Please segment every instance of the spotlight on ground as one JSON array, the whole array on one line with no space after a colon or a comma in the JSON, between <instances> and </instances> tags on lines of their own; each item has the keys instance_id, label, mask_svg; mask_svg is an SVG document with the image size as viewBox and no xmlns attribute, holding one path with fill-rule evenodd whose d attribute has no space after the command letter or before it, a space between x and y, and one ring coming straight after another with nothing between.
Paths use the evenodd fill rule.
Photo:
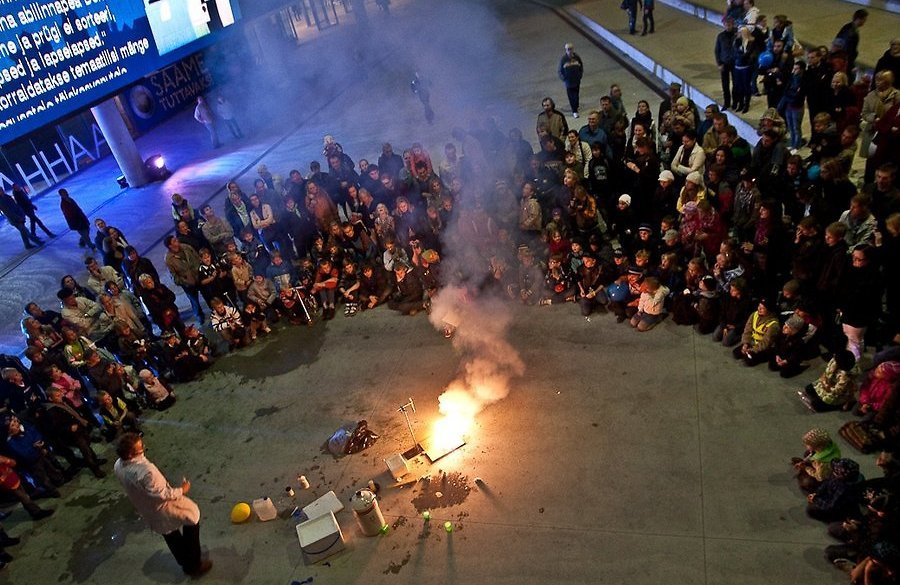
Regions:
<instances>
[{"instance_id":1,"label":"spotlight on ground","mask_svg":"<svg viewBox=\"0 0 900 585\"><path fill-rule=\"evenodd\" d=\"M117 177L116 181L120 188L124 189L129 187L129 184L125 176L126 175L122 175L118 177Z\"/></svg>"},{"instance_id":2,"label":"spotlight on ground","mask_svg":"<svg viewBox=\"0 0 900 585\"><path fill-rule=\"evenodd\" d=\"M166 166L163 156L159 154L155 154L146 159L144 163L147 174L150 181L155 181L162 180L171 175L171 171Z\"/></svg>"}]
</instances>

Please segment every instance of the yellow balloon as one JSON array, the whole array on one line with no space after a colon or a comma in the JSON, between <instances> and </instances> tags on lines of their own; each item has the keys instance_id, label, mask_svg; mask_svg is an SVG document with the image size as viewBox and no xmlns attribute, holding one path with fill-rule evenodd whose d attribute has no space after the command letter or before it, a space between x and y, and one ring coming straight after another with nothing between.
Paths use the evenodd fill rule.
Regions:
<instances>
[{"instance_id":1,"label":"yellow balloon","mask_svg":"<svg viewBox=\"0 0 900 585\"><path fill-rule=\"evenodd\" d=\"M231 522L237 524L242 523L248 520L251 515L251 507L247 503L239 502L231 509Z\"/></svg>"}]
</instances>

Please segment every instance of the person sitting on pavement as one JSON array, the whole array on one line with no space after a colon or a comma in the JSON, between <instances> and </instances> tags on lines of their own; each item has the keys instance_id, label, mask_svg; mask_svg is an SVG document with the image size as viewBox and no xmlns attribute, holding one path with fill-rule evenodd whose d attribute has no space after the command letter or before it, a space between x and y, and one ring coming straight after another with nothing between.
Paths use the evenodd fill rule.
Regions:
<instances>
[{"instance_id":1,"label":"person sitting on pavement","mask_svg":"<svg viewBox=\"0 0 900 585\"><path fill-rule=\"evenodd\" d=\"M769 362L769 370L778 372L782 378L791 378L803 372L806 368L803 363L807 354L807 350L804 335L807 325L801 316L791 315L786 321L776 339Z\"/></svg>"},{"instance_id":2,"label":"person sitting on pavement","mask_svg":"<svg viewBox=\"0 0 900 585\"><path fill-rule=\"evenodd\" d=\"M212 310L210 323L213 330L221 336L228 344L230 349L234 349L246 345L248 338L248 333L238 310L231 306L226 305L220 298L214 297L211 301L210 305Z\"/></svg>"},{"instance_id":3,"label":"person sitting on pavement","mask_svg":"<svg viewBox=\"0 0 900 585\"><path fill-rule=\"evenodd\" d=\"M858 370L856 366L856 360L852 353L847 350L843 349L836 352L828 362L825 369L816 382L807 385L804 389L797 392L803 402L812 410L816 412L822 412L831 410L848 409L852 404L856 394Z\"/></svg>"},{"instance_id":4,"label":"person sitting on pavement","mask_svg":"<svg viewBox=\"0 0 900 585\"><path fill-rule=\"evenodd\" d=\"M796 479L801 490L808 494L813 492L831 475L831 461L841 458L841 452L839 446L831 438L826 430L819 428L814 428L805 433L802 440L805 448L803 456L798 458L792 458L791 462L797 474Z\"/></svg>"},{"instance_id":5,"label":"person sitting on pavement","mask_svg":"<svg viewBox=\"0 0 900 585\"><path fill-rule=\"evenodd\" d=\"M777 316L774 312L775 305L773 300L769 298L763 298L759 303L756 311L751 314L745 324L740 344L733 351L734 359L742 359L747 366L754 366L768 361L775 351L775 344L780 329Z\"/></svg>"},{"instance_id":6,"label":"person sitting on pavement","mask_svg":"<svg viewBox=\"0 0 900 585\"><path fill-rule=\"evenodd\" d=\"M142 435L141 427L135 412L131 411L123 400L119 398L115 398L107 392L101 390L97 395L99 406L98 411L104 423L101 433L108 442L113 442L125 432L132 432Z\"/></svg>"},{"instance_id":7,"label":"person sitting on pavement","mask_svg":"<svg viewBox=\"0 0 900 585\"><path fill-rule=\"evenodd\" d=\"M405 315L414 316L424 308L423 300L424 290L415 269L411 267L405 262L395 261L393 267L395 282L394 290L388 302L388 307Z\"/></svg>"},{"instance_id":8,"label":"person sitting on pavement","mask_svg":"<svg viewBox=\"0 0 900 585\"><path fill-rule=\"evenodd\" d=\"M175 392L168 384L160 379L149 370L145 369L139 372L140 383L138 391L144 398L146 403L152 408L159 411L163 411L169 408L176 400Z\"/></svg>"}]
</instances>

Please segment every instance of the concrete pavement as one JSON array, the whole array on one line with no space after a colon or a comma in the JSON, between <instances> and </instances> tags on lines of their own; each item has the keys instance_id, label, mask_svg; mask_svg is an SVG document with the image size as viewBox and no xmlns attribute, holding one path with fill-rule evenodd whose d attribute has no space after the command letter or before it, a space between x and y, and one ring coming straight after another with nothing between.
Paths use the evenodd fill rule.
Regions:
<instances>
[{"instance_id":1,"label":"concrete pavement","mask_svg":"<svg viewBox=\"0 0 900 585\"><path fill-rule=\"evenodd\" d=\"M220 360L203 380L178 387L179 402L167 413L147 416L147 453L173 481L187 475L203 511L203 542L215 564L205 583L288 583L314 577L314 583L476 582L515 583L755 584L842 583L847 578L825 564L820 551L829 543L823 526L804 517L804 498L791 482L788 459L801 451L800 436L813 425L836 431L845 414L809 415L793 391L813 378L822 364L792 383L736 364L726 350L669 321L642 335L606 315L585 321L573 305L513 309L513 325L506 335L527 366L524 375L514 380L509 397L482 411L466 446L433 465L414 462L414 474L434 477L432 483L384 490L381 504L391 529L386 536L362 538L348 510L338 513L348 549L324 565L304 565L290 518L233 527L227 517L233 503L270 495L283 512L333 489L344 501L371 478L389 484L382 458L411 446L399 407L412 395L418 406L411 423L424 433L437 416L437 397L461 369L460 356L422 316L403 318L383 309L306 328L284 328L252 347ZM574 40L589 69L582 90L585 105L595 103L613 81L622 84L629 113L641 97L657 104L659 97L545 8L511 1L482 6L421 1L384 24L379 39L388 56L364 83L351 83L336 95L310 92L276 123L296 122L300 126L272 148L282 133L257 131L249 140L210 158L192 147L204 138L185 115L147 137L156 146L187 144L174 177L131 198L126 192L102 210L140 246L151 246L168 227L168 194L177 188L196 204L234 176L248 188L257 159L281 173L320 158L322 134L332 133L354 159L375 155L385 138L398 148L421 140L437 160L451 128L485 116L496 116L501 130L518 125L529 139L542 96L566 102L555 69L564 41ZM186 581L159 539L136 519L113 478L98 481L83 474L65 488L55 516L35 526L18 507L4 526L23 541L0 581L22 583L177 583ZM338 460L322 453L322 445L337 427L364 418L381 437L373 448ZM428 126L408 85L412 70L432 71L436 125ZM445 471L469 487L468 495L445 505L434 495ZM48 259L1 282L14 290L57 270ZM311 49L318 63L326 46L337 60L341 44L354 42L337 34ZM290 499L282 495L302 472L313 485ZM429 529L413 500L434 501ZM877 474L870 458L858 457L866 474ZM58 257L69 257L75 240L70 236ZM451 535L439 529L445 520L455 525ZM161 266L158 245L149 254ZM352 66L331 60L328 69Z\"/></svg>"}]
</instances>

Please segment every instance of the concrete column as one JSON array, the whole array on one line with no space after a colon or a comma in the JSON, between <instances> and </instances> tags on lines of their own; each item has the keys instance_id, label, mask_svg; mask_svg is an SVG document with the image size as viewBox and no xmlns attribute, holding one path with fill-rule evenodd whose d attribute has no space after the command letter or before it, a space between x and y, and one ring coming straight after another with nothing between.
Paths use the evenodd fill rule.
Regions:
<instances>
[{"instance_id":1,"label":"concrete column","mask_svg":"<svg viewBox=\"0 0 900 585\"><path fill-rule=\"evenodd\" d=\"M148 181L143 159L118 109L113 97L91 108L92 113L119 166L131 187L138 187L145 185Z\"/></svg>"},{"instance_id":2,"label":"concrete column","mask_svg":"<svg viewBox=\"0 0 900 585\"><path fill-rule=\"evenodd\" d=\"M271 14L265 17L249 23L243 27L243 31L256 61L265 72L268 82L276 86L286 86L288 82L284 73L287 69L286 57L295 49L296 44L286 39L279 29L284 23L279 22L281 15Z\"/></svg>"}]
</instances>

